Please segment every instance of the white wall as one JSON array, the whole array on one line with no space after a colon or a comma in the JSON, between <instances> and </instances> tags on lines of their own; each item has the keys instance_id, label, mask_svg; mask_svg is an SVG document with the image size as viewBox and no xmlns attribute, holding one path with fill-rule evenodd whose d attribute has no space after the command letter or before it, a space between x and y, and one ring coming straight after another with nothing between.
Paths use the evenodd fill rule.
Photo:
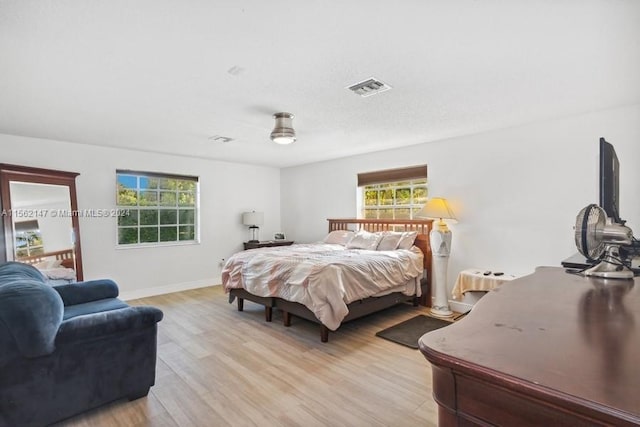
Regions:
<instances>
[{"instance_id":1,"label":"white wall","mask_svg":"<svg viewBox=\"0 0 640 427\"><path fill-rule=\"evenodd\" d=\"M603 136L615 146L621 165L621 214L638 237L640 233L640 200L636 190L640 177L640 105L629 107L375 153L279 170L272 168L99 147L0 134L0 147L3 163L80 172L77 182L79 209L113 208L115 201L115 169L127 169L197 175L201 184L201 243L197 245L128 249L116 249L115 218L80 218L85 279L111 277L119 283L123 297L130 298L220 283L220 260L242 249L242 242L248 239L248 230L241 223L241 212L253 210L265 212L265 223L259 232L262 239L270 238L274 232L283 231L290 238L300 242L320 240L327 232L327 217L356 217L356 173L427 163L428 167L430 194L446 196L452 203L460 222L450 226L453 232L453 247L450 261L448 287L450 291L459 271L472 266L521 275L530 273L538 265L559 265L560 261L576 252L573 240L573 227L578 211L587 204L598 201L598 137Z\"/></svg>"},{"instance_id":2,"label":"white wall","mask_svg":"<svg viewBox=\"0 0 640 427\"><path fill-rule=\"evenodd\" d=\"M85 279L111 278L119 284L122 298L131 298L220 283L220 260L242 249L242 242L248 239L248 229L241 224L241 212L253 210L265 212L265 224L260 228L263 240L280 230L280 169L108 148L0 134L0 148L3 163L62 170L81 173L76 180L79 209L112 209L115 204L115 169L127 169L189 175L197 175L200 179L201 203L200 207L201 243L196 245L116 249L116 218L79 218Z\"/></svg>"},{"instance_id":3,"label":"white wall","mask_svg":"<svg viewBox=\"0 0 640 427\"><path fill-rule=\"evenodd\" d=\"M640 105L490 132L342 159L283 169L281 174L282 226L287 235L298 241L313 241L321 239L327 232L327 217L356 217L356 173L427 163L430 196L443 196L450 200L460 222L450 226L453 234L452 253L449 265L448 290L452 289L458 272L466 268L480 268L522 275L533 272L536 266L548 265L559 266L562 260L576 252L573 227L579 210L588 204L598 202L598 175L599 137L603 136L614 145L620 161L621 179L621 215L635 231L635 236L640 236L640 198L637 191L640 176Z\"/></svg>"}]
</instances>

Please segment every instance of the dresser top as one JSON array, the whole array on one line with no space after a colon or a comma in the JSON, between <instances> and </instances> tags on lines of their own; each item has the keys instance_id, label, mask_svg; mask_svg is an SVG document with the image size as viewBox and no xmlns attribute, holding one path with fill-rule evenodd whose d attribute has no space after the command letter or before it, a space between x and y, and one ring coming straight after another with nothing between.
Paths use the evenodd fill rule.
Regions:
<instances>
[{"instance_id":1,"label":"dresser top","mask_svg":"<svg viewBox=\"0 0 640 427\"><path fill-rule=\"evenodd\" d=\"M429 361L435 364L454 368L458 371L468 371L503 385L516 384L547 396L561 396L562 401L574 401L618 414L624 418L640 421L640 279L620 280L589 278L565 272L563 268L539 267L535 273L506 283L485 295L465 318L447 327L425 334L419 341L421 351Z\"/></svg>"}]
</instances>

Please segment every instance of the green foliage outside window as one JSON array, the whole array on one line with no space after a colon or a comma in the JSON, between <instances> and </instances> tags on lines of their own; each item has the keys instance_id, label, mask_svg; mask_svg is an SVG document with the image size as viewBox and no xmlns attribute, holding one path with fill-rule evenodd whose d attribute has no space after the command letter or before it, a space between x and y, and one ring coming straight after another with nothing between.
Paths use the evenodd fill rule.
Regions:
<instances>
[{"instance_id":1,"label":"green foliage outside window","mask_svg":"<svg viewBox=\"0 0 640 427\"><path fill-rule=\"evenodd\" d=\"M362 188L362 209L361 216L366 219L413 219L415 214L420 210L427 200L428 192L427 179L419 179L415 180L367 185Z\"/></svg>"},{"instance_id":2,"label":"green foliage outside window","mask_svg":"<svg viewBox=\"0 0 640 427\"><path fill-rule=\"evenodd\" d=\"M117 174L117 187L116 202L118 207L128 211L128 215L118 217L118 245L150 244L155 243L196 241L197 235L198 178L184 177L168 177L149 176L142 173L136 173L120 171Z\"/></svg>"},{"instance_id":3,"label":"green foliage outside window","mask_svg":"<svg viewBox=\"0 0 640 427\"><path fill-rule=\"evenodd\" d=\"M16 232L15 238L16 244L16 256L17 258L29 256L39 255L44 253L44 247L41 232L37 229L32 231Z\"/></svg>"}]
</instances>

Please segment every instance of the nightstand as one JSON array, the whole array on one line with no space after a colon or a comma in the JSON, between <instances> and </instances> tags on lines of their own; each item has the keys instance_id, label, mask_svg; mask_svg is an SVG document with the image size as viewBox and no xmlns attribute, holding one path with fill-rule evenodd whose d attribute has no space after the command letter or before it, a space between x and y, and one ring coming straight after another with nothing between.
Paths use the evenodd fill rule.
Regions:
<instances>
[{"instance_id":1,"label":"nightstand","mask_svg":"<svg viewBox=\"0 0 640 427\"><path fill-rule=\"evenodd\" d=\"M287 240L267 240L269 241L249 242L244 242L244 250L269 247L286 246L292 245L295 241Z\"/></svg>"},{"instance_id":2,"label":"nightstand","mask_svg":"<svg viewBox=\"0 0 640 427\"><path fill-rule=\"evenodd\" d=\"M478 291L487 292L498 287L504 283L515 279L515 276L510 274L502 274L497 276L491 272L485 276L484 272L487 270L481 269L468 269L460 272L457 278L456 282L452 291L452 295L454 299L459 301L463 299L463 294L469 291Z\"/></svg>"}]
</instances>

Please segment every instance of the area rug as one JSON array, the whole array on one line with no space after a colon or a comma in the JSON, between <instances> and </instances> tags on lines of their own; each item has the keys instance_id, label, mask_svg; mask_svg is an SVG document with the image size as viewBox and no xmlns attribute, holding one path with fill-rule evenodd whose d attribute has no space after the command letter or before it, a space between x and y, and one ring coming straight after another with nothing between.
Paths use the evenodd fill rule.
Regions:
<instances>
[{"instance_id":1,"label":"area rug","mask_svg":"<svg viewBox=\"0 0 640 427\"><path fill-rule=\"evenodd\" d=\"M421 336L428 332L450 325L452 322L431 317L424 315L418 315L410 319L376 333L377 336L414 349L419 349L418 341Z\"/></svg>"}]
</instances>

